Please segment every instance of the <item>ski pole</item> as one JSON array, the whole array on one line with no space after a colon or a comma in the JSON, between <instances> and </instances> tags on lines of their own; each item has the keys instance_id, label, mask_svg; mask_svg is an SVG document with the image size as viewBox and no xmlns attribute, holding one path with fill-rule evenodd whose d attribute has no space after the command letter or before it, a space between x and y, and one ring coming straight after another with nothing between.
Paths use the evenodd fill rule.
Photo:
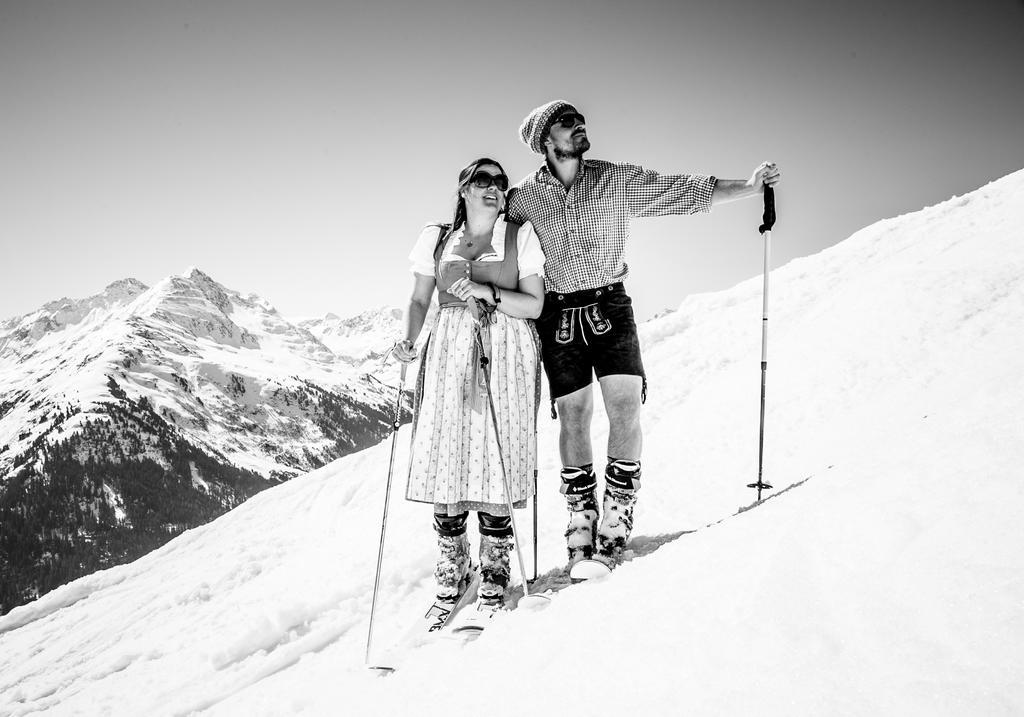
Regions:
<instances>
[{"instance_id":1,"label":"ski pole","mask_svg":"<svg viewBox=\"0 0 1024 717\"><path fill-rule=\"evenodd\" d=\"M534 490L533 503L533 580L536 580L538 576L538 503L537 480L537 469L534 470L533 485Z\"/></svg>"},{"instance_id":2,"label":"ski pole","mask_svg":"<svg viewBox=\"0 0 1024 717\"><path fill-rule=\"evenodd\" d=\"M401 368L392 436L392 441L385 493L385 498L380 541L370 616L365 659L365 663L369 666L374 627L374 622L381 572L391 488L398 433L400 426L403 390L406 376L407 364L403 362Z\"/></svg>"},{"instance_id":3,"label":"ski pole","mask_svg":"<svg viewBox=\"0 0 1024 717\"><path fill-rule=\"evenodd\" d=\"M774 189L769 185L764 186L764 207L762 221L758 231L764 236L763 302L762 323L761 389L760 402L759 456L758 478L756 483L748 484L748 488L756 488L758 492L757 500L761 500L763 490L773 489L771 485L763 481L764 429L765 419L765 401L767 362L767 332L769 291L771 230L776 219L774 197Z\"/></svg>"},{"instance_id":4,"label":"ski pole","mask_svg":"<svg viewBox=\"0 0 1024 717\"><path fill-rule=\"evenodd\" d=\"M489 360L484 350L480 327L478 323L475 330L475 338L480 354L480 364L484 374L489 408L495 435L501 468L503 485L511 523L519 567L524 589L524 598L530 597L529 588L514 511L514 506L501 443L498 431L498 422L492 395L489 366Z\"/></svg>"},{"instance_id":5,"label":"ski pole","mask_svg":"<svg viewBox=\"0 0 1024 717\"><path fill-rule=\"evenodd\" d=\"M538 487L538 469L535 467L533 476L533 580L536 581L538 576L538 563L539 559L538 546L538 502L539 498ZM534 394L535 398L534 419L534 434L533 439L535 452L537 444L537 434L538 430L537 423L540 402L539 367L537 367L538 374L536 375L535 390Z\"/></svg>"}]
</instances>

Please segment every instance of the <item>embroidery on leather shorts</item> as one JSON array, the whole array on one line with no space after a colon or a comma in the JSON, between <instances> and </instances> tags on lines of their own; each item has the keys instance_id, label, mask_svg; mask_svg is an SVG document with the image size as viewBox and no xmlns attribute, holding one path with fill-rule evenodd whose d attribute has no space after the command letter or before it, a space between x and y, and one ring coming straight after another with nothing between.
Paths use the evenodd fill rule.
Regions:
<instances>
[{"instance_id":1,"label":"embroidery on leather shorts","mask_svg":"<svg viewBox=\"0 0 1024 717\"><path fill-rule=\"evenodd\" d=\"M594 335L601 335L607 333L611 328L611 322L607 319L603 315L598 304L592 304L584 307L586 316Z\"/></svg>"},{"instance_id":2,"label":"embroidery on leather shorts","mask_svg":"<svg viewBox=\"0 0 1024 717\"><path fill-rule=\"evenodd\" d=\"M574 337L574 325L573 316L575 309L571 308L566 308L561 311L556 332L556 341L560 344L566 344L571 343Z\"/></svg>"}]
</instances>

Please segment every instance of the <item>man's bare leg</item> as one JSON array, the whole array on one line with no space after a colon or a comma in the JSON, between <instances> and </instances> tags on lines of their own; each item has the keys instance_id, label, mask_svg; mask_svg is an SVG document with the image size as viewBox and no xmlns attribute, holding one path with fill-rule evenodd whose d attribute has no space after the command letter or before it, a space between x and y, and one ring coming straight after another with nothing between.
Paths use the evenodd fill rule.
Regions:
<instances>
[{"instance_id":1,"label":"man's bare leg","mask_svg":"<svg viewBox=\"0 0 1024 717\"><path fill-rule=\"evenodd\" d=\"M592 466L593 460L590 433L593 411L593 394L591 384L555 400L560 421L560 453L563 467L561 471L561 491L566 498L569 517L566 533L569 566L575 565L579 560L594 558L598 515L598 506L596 494L596 478Z\"/></svg>"},{"instance_id":2,"label":"man's bare leg","mask_svg":"<svg viewBox=\"0 0 1024 717\"><path fill-rule=\"evenodd\" d=\"M588 385L556 400L556 404L560 425L559 448L563 466L582 466L593 462L590 432L593 413L593 398L592 385Z\"/></svg>"},{"instance_id":3,"label":"man's bare leg","mask_svg":"<svg viewBox=\"0 0 1024 717\"><path fill-rule=\"evenodd\" d=\"M622 552L631 534L633 525L633 513L640 485L642 436L640 414L643 377L628 375L611 375L600 378L602 393L609 420L608 463L605 469L605 491L603 501L603 514L596 538L596 558L613 568L620 560Z\"/></svg>"},{"instance_id":4,"label":"man's bare leg","mask_svg":"<svg viewBox=\"0 0 1024 717\"><path fill-rule=\"evenodd\" d=\"M641 456L642 442L642 433L640 419L642 377L630 375L616 374L600 378L601 391L609 423L607 455L611 458L639 461Z\"/></svg>"}]
</instances>

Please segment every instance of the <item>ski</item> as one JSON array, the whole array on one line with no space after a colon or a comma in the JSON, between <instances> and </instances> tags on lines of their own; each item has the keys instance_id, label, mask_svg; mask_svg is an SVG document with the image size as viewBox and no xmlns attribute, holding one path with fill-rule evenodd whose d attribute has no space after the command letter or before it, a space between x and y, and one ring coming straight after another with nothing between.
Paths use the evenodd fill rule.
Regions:
<instances>
[{"instance_id":1,"label":"ski","mask_svg":"<svg viewBox=\"0 0 1024 717\"><path fill-rule=\"evenodd\" d=\"M450 629L452 636L467 642L474 641L499 614L506 612L506 608L502 606L489 606L478 602L474 609L464 611Z\"/></svg>"},{"instance_id":2,"label":"ski","mask_svg":"<svg viewBox=\"0 0 1024 717\"><path fill-rule=\"evenodd\" d=\"M477 602L478 590L481 580L478 569L473 566L461 585L462 591L452 600L435 599L428 609L407 634L400 644L418 646L433 638L468 643L478 638L493 621L514 610L538 611L545 608L558 591L550 589L523 597L512 606L491 607ZM602 562L591 559L584 559L573 565L568 574L572 584L603 578L611 574L611 569ZM376 670L388 673L395 671L395 667L374 666Z\"/></svg>"},{"instance_id":3,"label":"ski","mask_svg":"<svg viewBox=\"0 0 1024 717\"><path fill-rule=\"evenodd\" d=\"M593 559L583 559L574 564L571 568L569 574L572 583L576 583L603 578L611 574L611 568L604 563Z\"/></svg>"},{"instance_id":4,"label":"ski","mask_svg":"<svg viewBox=\"0 0 1024 717\"><path fill-rule=\"evenodd\" d=\"M504 604L497 606L486 605L478 602L474 609L462 611L456 620L449 621L450 627L445 631L450 633L453 637L469 642L476 639L495 619L499 619L510 612L516 611L535 612L543 609L550 605L556 591L549 589L539 593L535 592L520 598L514 605Z\"/></svg>"},{"instance_id":5,"label":"ski","mask_svg":"<svg viewBox=\"0 0 1024 717\"><path fill-rule=\"evenodd\" d=\"M461 583L458 595L451 599L436 598L423 615L414 624L397 644L403 646L419 646L442 633L460 611L475 602L480 576L476 567L471 567ZM368 666L373 670L385 675L394 672L397 667L393 664L385 664L396 660L396 648L394 647L386 653L383 663Z\"/></svg>"},{"instance_id":6,"label":"ski","mask_svg":"<svg viewBox=\"0 0 1024 717\"><path fill-rule=\"evenodd\" d=\"M458 595L451 599L435 598L433 603L423 616L415 631L428 634L440 632L452 621L455 616L467 606L475 601L480 581L479 571L472 567L460 585L461 591Z\"/></svg>"}]
</instances>

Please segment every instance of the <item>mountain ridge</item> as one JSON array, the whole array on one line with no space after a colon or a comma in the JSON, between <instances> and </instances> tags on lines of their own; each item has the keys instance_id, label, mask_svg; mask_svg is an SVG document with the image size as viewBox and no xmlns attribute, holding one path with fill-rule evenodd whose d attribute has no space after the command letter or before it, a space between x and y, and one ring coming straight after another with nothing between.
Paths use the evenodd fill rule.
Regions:
<instances>
[{"instance_id":1,"label":"mountain ridge","mask_svg":"<svg viewBox=\"0 0 1024 717\"><path fill-rule=\"evenodd\" d=\"M60 299L0 326L0 517L17 521L17 536L0 539L0 569L22 576L0 594L0 608L9 609L31 580L48 590L60 575L76 576L116 558L106 546L98 559L89 543L99 534L118 539L117 554L125 558L132 531L147 523L147 547L239 504L266 486L307 471L379 439L391 429L395 391L345 357L336 355L307 329L286 321L265 299L226 288L196 267L147 287L133 278L112 282L103 291L80 300ZM159 520L139 517L162 512L156 498L181 508ZM82 564L44 567L63 551ZM394 338L378 334L355 337L369 347ZM63 546L45 547L47 535L59 534ZM114 519L126 510L136 518ZM43 490L49 484L59 484L59 490Z\"/></svg>"}]
</instances>

